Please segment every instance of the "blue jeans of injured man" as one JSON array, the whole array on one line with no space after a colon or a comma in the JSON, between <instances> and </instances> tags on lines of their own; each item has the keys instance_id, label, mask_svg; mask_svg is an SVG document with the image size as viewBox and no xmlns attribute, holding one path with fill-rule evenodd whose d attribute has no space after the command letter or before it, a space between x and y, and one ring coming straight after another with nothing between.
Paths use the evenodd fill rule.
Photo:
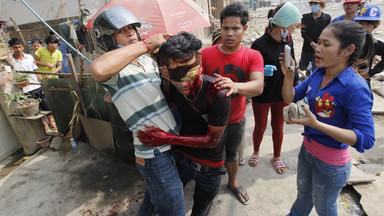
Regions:
<instances>
[{"instance_id":1,"label":"blue jeans of injured man","mask_svg":"<svg viewBox=\"0 0 384 216\"><path fill-rule=\"evenodd\" d=\"M195 185L193 197L194 202L192 210L191 216L205 216L212 202L218 191L220 184L221 178L220 174L215 176L205 172L199 171L191 164L190 160L186 160L187 156L181 156L180 152L175 154L180 154L176 156L178 170L182 181L185 187L188 182L195 180Z\"/></svg>"},{"instance_id":2,"label":"blue jeans of injured man","mask_svg":"<svg viewBox=\"0 0 384 216\"><path fill-rule=\"evenodd\" d=\"M142 166L136 163L136 167L145 180L147 189L143 202L138 213L139 216L147 216L152 215L155 207L159 216L185 216L185 207L184 200L183 185L180 179L174 157L171 150L161 153L155 153L155 157L150 159L145 159L145 165Z\"/></svg>"},{"instance_id":3,"label":"blue jeans of injured man","mask_svg":"<svg viewBox=\"0 0 384 216\"><path fill-rule=\"evenodd\" d=\"M309 215L314 205L316 211L319 216L337 216L337 200L341 189L345 186L350 174L352 164L350 160L348 164L341 166L337 166L328 164L320 160L309 153L303 143L298 157L297 178L297 189L298 191L297 198L292 207L289 215L294 216L305 216Z\"/></svg>"}]
</instances>

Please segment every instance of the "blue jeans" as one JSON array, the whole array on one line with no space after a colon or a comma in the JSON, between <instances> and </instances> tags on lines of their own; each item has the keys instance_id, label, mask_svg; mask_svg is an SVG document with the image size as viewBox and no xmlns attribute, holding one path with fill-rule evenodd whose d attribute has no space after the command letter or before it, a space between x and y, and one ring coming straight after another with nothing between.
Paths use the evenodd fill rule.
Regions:
<instances>
[{"instance_id":1,"label":"blue jeans","mask_svg":"<svg viewBox=\"0 0 384 216\"><path fill-rule=\"evenodd\" d=\"M303 143L298 157L297 188L298 191L297 198L292 207L289 215L296 216L304 216L309 215L314 205L316 211L319 216L337 216L337 202L338 196L341 190L346 184L346 182L350 175L352 164L350 160L348 164L341 166L337 166L328 164L318 159L308 152Z\"/></svg>"},{"instance_id":2,"label":"blue jeans","mask_svg":"<svg viewBox=\"0 0 384 216\"><path fill-rule=\"evenodd\" d=\"M221 179L220 175L214 176L208 173L196 170L191 163L191 159L188 160L186 156L182 156L179 152L177 158L176 156L177 161L177 165L180 176L184 186L191 180L195 180L195 188L193 197L194 203L192 210L191 216L202 216L206 215L208 209L212 201L216 195L218 191L220 184Z\"/></svg>"},{"instance_id":3,"label":"blue jeans","mask_svg":"<svg viewBox=\"0 0 384 216\"><path fill-rule=\"evenodd\" d=\"M138 213L139 216L147 216L152 215L155 207L156 207L159 216L185 216L185 207L184 200L183 185L179 177L174 157L171 150L161 153L155 153L155 157L150 159L145 159L145 165L143 166L136 163L136 167L145 180L147 189L143 202Z\"/></svg>"}]
</instances>

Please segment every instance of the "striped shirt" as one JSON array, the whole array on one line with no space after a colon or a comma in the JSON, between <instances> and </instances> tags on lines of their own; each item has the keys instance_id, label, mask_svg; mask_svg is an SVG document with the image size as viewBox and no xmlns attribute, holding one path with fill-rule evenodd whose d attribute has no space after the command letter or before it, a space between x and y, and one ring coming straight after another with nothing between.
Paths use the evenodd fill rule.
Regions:
<instances>
[{"instance_id":1,"label":"striped shirt","mask_svg":"<svg viewBox=\"0 0 384 216\"><path fill-rule=\"evenodd\" d=\"M143 126L155 126L169 133L177 134L176 129L176 123L169 108L166 100L160 88L160 77L157 65L150 57L143 55L138 58L139 64L131 63L118 73L106 81L101 83L108 91L121 116L124 120L129 129L133 132L135 151L135 156L143 158L153 158L155 148L143 145L137 137L136 131L143 129ZM169 145L164 145L156 148L161 152L171 149Z\"/></svg>"}]
</instances>

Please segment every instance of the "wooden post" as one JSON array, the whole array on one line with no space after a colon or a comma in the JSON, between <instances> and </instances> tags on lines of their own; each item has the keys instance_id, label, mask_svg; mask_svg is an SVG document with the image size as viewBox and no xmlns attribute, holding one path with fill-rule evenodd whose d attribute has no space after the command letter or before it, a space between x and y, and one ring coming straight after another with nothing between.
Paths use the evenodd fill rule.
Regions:
<instances>
[{"instance_id":1,"label":"wooden post","mask_svg":"<svg viewBox=\"0 0 384 216\"><path fill-rule=\"evenodd\" d=\"M72 55L70 54L66 54L68 61L73 75L74 81L75 79L76 88L76 92L79 98L79 101L82 109L85 116L87 116L86 109L85 100L81 87L78 82L77 73L73 60Z\"/></svg>"},{"instance_id":2,"label":"wooden post","mask_svg":"<svg viewBox=\"0 0 384 216\"><path fill-rule=\"evenodd\" d=\"M73 76L75 80L76 85L78 81L77 78L77 73L73 60L72 55L69 53L66 54L69 65Z\"/></svg>"},{"instance_id":3,"label":"wooden post","mask_svg":"<svg viewBox=\"0 0 384 216\"><path fill-rule=\"evenodd\" d=\"M11 21L16 31L24 44L26 49L29 54L30 52L30 51L29 47L24 38L21 32L20 31L20 30L16 23L13 19L14 18L10 18Z\"/></svg>"}]
</instances>

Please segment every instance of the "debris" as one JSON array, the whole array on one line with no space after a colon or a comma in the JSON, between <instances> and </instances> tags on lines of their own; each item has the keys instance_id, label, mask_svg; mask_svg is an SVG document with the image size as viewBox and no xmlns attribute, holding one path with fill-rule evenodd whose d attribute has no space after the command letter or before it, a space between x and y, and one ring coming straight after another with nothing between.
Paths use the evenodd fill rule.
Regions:
<instances>
[{"instance_id":1,"label":"debris","mask_svg":"<svg viewBox=\"0 0 384 216\"><path fill-rule=\"evenodd\" d=\"M365 213L364 212L359 206L360 205L354 204L352 205L351 205L349 209L352 216L361 216Z\"/></svg>"},{"instance_id":2,"label":"debris","mask_svg":"<svg viewBox=\"0 0 384 216\"><path fill-rule=\"evenodd\" d=\"M17 161L24 161L32 157L30 156L26 156L24 157Z\"/></svg>"},{"instance_id":3,"label":"debris","mask_svg":"<svg viewBox=\"0 0 384 216\"><path fill-rule=\"evenodd\" d=\"M50 144L50 147L56 150L58 150L60 147L62 143L62 138L59 136L57 136L53 138Z\"/></svg>"},{"instance_id":4,"label":"debris","mask_svg":"<svg viewBox=\"0 0 384 216\"><path fill-rule=\"evenodd\" d=\"M374 181L375 181L374 176L365 173L361 170L355 166L352 166L350 178L347 180L347 184L350 185L362 183L370 183Z\"/></svg>"}]
</instances>

